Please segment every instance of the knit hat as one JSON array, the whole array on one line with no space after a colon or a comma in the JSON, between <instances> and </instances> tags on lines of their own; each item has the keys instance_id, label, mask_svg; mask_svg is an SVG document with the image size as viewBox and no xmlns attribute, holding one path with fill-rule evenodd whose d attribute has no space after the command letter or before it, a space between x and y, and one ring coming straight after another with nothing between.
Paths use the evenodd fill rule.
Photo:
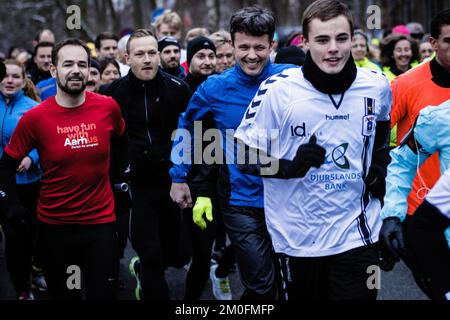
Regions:
<instances>
[{"instance_id":1,"label":"knit hat","mask_svg":"<svg viewBox=\"0 0 450 320\"><path fill-rule=\"evenodd\" d=\"M189 65L194 55L199 51L203 49L209 49L216 53L216 48L213 42L208 38L201 36L193 39L188 43L187 48L187 62Z\"/></svg>"},{"instance_id":2,"label":"knit hat","mask_svg":"<svg viewBox=\"0 0 450 320\"><path fill-rule=\"evenodd\" d=\"M170 36L166 36L158 40L158 48L159 52L161 52L165 49L164 48L171 45L176 46L180 49L180 45L178 41L175 37Z\"/></svg>"},{"instance_id":3,"label":"knit hat","mask_svg":"<svg viewBox=\"0 0 450 320\"><path fill-rule=\"evenodd\" d=\"M397 34L402 34L406 36L409 36L410 34L410 32L408 28L404 25L397 25L392 29L392 33Z\"/></svg>"},{"instance_id":4,"label":"knit hat","mask_svg":"<svg viewBox=\"0 0 450 320\"><path fill-rule=\"evenodd\" d=\"M294 46L289 46L291 47L286 47L280 48L275 58L275 63L293 64L295 65L302 66L305 60L306 55L305 54L303 50L298 47Z\"/></svg>"},{"instance_id":5,"label":"knit hat","mask_svg":"<svg viewBox=\"0 0 450 320\"><path fill-rule=\"evenodd\" d=\"M92 68L96 68L99 72L101 68L100 69L100 65L99 62L95 59L91 58L90 61L90 67Z\"/></svg>"},{"instance_id":6,"label":"knit hat","mask_svg":"<svg viewBox=\"0 0 450 320\"><path fill-rule=\"evenodd\" d=\"M4 78L6 74L6 69L5 65L1 60L0 62L0 80L1 82Z\"/></svg>"}]
</instances>

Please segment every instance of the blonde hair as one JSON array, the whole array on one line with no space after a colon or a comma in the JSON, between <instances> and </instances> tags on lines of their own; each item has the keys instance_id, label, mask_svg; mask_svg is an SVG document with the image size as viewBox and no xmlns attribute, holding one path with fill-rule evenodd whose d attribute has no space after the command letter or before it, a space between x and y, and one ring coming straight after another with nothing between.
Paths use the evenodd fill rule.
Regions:
<instances>
[{"instance_id":1,"label":"blonde hair","mask_svg":"<svg viewBox=\"0 0 450 320\"><path fill-rule=\"evenodd\" d=\"M168 10L158 17L154 25L156 30L159 31L160 28L162 24L167 24L169 27L180 31L182 27L182 21L179 15L175 12Z\"/></svg>"},{"instance_id":2,"label":"blonde hair","mask_svg":"<svg viewBox=\"0 0 450 320\"><path fill-rule=\"evenodd\" d=\"M197 37L203 36L204 37L210 36L209 35L209 31L205 28L197 27L199 28L194 28L189 30L186 35L185 37L185 41L186 45L191 40Z\"/></svg>"},{"instance_id":3,"label":"blonde hair","mask_svg":"<svg viewBox=\"0 0 450 320\"><path fill-rule=\"evenodd\" d=\"M224 30L219 30L210 35L209 38L213 42L216 47L217 48L227 43L231 44L231 37L230 33Z\"/></svg>"},{"instance_id":4,"label":"blonde hair","mask_svg":"<svg viewBox=\"0 0 450 320\"><path fill-rule=\"evenodd\" d=\"M24 82L25 84L24 89L23 87L24 94L37 102L41 102L41 98L40 97L37 89L33 82L28 78L25 78Z\"/></svg>"},{"instance_id":5,"label":"blonde hair","mask_svg":"<svg viewBox=\"0 0 450 320\"><path fill-rule=\"evenodd\" d=\"M126 50L129 55L130 51L130 44L133 39L145 37L152 37L157 41L155 36L154 35L150 30L144 29L136 29L130 36L126 44Z\"/></svg>"}]
</instances>

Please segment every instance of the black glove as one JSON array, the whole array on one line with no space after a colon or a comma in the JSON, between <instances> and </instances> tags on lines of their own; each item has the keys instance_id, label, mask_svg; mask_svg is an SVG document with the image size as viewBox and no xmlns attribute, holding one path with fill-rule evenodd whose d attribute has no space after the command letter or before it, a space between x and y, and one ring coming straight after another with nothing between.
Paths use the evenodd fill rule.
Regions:
<instances>
[{"instance_id":1,"label":"black glove","mask_svg":"<svg viewBox=\"0 0 450 320\"><path fill-rule=\"evenodd\" d=\"M375 197L381 200L383 200L384 196L385 196L386 186L385 182L386 170L378 166L374 165L372 165L369 170L368 174L364 181L370 193Z\"/></svg>"},{"instance_id":2,"label":"black glove","mask_svg":"<svg viewBox=\"0 0 450 320\"><path fill-rule=\"evenodd\" d=\"M405 253L406 249L404 233L402 223L398 217L390 217L383 220L383 223L380 231L379 238L381 249L385 255L389 259L391 258L398 262L401 256Z\"/></svg>"},{"instance_id":3,"label":"black glove","mask_svg":"<svg viewBox=\"0 0 450 320\"><path fill-rule=\"evenodd\" d=\"M380 242L379 244L379 267L384 271L391 271L398 260L391 254L390 253Z\"/></svg>"},{"instance_id":4,"label":"black glove","mask_svg":"<svg viewBox=\"0 0 450 320\"><path fill-rule=\"evenodd\" d=\"M326 150L322 147L316 144L317 140L316 135L312 135L308 143L300 145L293 160L291 161L285 174L287 178L304 177L310 168L314 167L318 168L324 163L325 159Z\"/></svg>"}]
</instances>

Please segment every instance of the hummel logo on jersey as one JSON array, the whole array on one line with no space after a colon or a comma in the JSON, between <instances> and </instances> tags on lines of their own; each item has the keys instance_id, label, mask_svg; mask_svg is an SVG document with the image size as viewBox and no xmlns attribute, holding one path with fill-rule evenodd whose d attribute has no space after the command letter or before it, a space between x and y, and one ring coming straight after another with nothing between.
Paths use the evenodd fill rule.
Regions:
<instances>
[{"instance_id":1,"label":"hummel logo on jersey","mask_svg":"<svg viewBox=\"0 0 450 320\"><path fill-rule=\"evenodd\" d=\"M304 122L303 121L302 125L294 126L290 126L291 132L291 136L304 137L306 136L306 123Z\"/></svg>"},{"instance_id":2,"label":"hummel logo on jersey","mask_svg":"<svg viewBox=\"0 0 450 320\"><path fill-rule=\"evenodd\" d=\"M346 115L325 115L325 120L329 121L344 120L348 120L350 119L350 115L348 114Z\"/></svg>"}]
</instances>

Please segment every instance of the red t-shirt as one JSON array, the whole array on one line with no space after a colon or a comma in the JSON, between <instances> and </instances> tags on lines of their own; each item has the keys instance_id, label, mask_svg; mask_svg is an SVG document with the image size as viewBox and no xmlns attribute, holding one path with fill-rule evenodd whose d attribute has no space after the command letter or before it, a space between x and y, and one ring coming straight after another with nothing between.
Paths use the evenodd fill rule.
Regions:
<instances>
[{"instance_id":1,"label":"red t-shirt","mask_svg":"<svg viewBox=\"0 0 450 320\"><path fill-rule=\"evenodd\" d=\"M59 106L53 96L24 114L17 126L5 151L12 157L20 160L34 148L38 151L43 174L38 205L38 219L44 222L52 224L98 224L111 222L115 220L113 195L109 180L110 146L110 139L113 134L122 135L125 126L119 106L112 98L86 91L86 98L83 104L74 108L67 108Z\"/></svg>"}]
</instances>

